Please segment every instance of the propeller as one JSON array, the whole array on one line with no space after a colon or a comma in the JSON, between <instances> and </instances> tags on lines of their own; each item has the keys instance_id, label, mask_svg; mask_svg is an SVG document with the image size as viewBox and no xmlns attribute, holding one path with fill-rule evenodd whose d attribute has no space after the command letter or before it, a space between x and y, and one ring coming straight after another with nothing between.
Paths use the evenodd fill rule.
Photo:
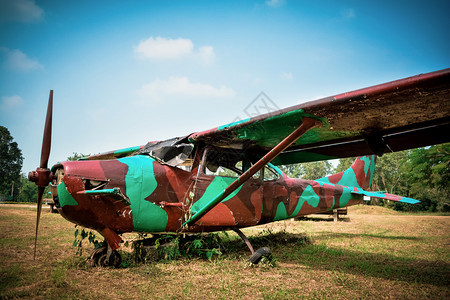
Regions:
<instances>
[{"instance_id":1,"label":"propeller","mask_svg":"<svg viewBox=\"0 0 450 300\"><path fill-rule=\"evenodd\" d=\"M53 94L53 89L50 92L47 110L41 153L40 163L40 167L33 171L28 174L28 179L33 182L38 186L37 213L35 236L34 251L34 260L36 257L37 240L40 217L42 208L42 204L43 196L45 188L51 181L53 179L53 175L48 167L48 162L50 154L51 144L52 120Z\"/></svg>"}]
</instances>

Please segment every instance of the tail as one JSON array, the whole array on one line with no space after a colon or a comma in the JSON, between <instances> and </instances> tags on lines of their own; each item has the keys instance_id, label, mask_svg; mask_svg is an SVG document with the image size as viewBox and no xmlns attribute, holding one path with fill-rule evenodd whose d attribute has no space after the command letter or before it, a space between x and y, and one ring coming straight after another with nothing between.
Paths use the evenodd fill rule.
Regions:
<instances>
[{"instance_id":1,"label":"tail","mask_svg":"<svg viewBox=\"0 0 450 300\"><path fill-rule=\"evenodd\" d=\"M358 157L353 163L350 168L342 172L318 179L317 181L336 184L347 186L356 187L363 189L367 189L371 187L374 171L375 171L376 155L372 155L370 156L366 156Z\"/></svg>"},{"instance_id":2,"label":"tail","mask_svg":"<svg viewBox=\"0 0 450 300\"><path fill-rule=\"evenodd\" d=\"M375 171L376 155L369 156L364 156L356 158L350 168L342 172L318 179L316 181L341 185L346 187L352 195L363 195L369 197L381 198L384 199L412 204L416 204L421 202L415 199L400 196L383 192L370 192L365 190L371 187L374 171ZM364 198L364 200L368 200L369 199Z\"/></svg>"}]
</instances>

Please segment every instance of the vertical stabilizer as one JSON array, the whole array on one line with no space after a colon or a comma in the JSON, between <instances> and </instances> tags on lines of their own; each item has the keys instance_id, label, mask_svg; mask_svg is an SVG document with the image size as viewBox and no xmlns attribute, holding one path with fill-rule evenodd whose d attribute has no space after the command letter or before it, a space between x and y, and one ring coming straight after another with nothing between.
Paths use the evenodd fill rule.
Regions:
<instances>
[{"instance_id":1,"label":"vertical stabilizer","mask_svg":"<svg viewBox=\"0 0 450 300\"><path fill-rule=\"evenodd\" d=\"M372 182L373 176L375 169L376 155L372 155L370 156L366 156L358 157L353 163L350 168L342 172L318 179L317 181L330 183L342 185L352 187L358 187L363 189L367 189L371 186Z\"/></svg>"}]
</instances>

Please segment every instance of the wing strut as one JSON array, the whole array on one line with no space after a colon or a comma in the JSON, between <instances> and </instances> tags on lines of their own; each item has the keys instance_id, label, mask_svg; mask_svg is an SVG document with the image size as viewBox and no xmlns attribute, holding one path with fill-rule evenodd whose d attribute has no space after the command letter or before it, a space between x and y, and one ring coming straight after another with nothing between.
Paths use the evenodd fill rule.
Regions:
<instances>
[{"instance_id":1,"label":"wing strut","mask_svg":"<svg viewBox=\"0 0 450 300\"><path fill-rule=\"evenodd\" d=\"M301 125L271 150L257 162L220 193L192 216L182 225L185 226L195 222L211 210L216 205L238 188L247 180L288 147L297 140L310 129L321 126L321 122L315 119L308 117L303 117Z\"/></svg>"}]
</instances>

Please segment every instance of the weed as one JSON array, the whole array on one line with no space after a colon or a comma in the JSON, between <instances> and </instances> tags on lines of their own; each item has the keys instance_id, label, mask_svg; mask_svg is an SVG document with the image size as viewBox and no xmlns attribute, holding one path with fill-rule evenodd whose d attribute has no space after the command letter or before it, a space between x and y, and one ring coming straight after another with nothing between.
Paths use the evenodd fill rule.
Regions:
<instances>
[{"instance_id":1,"label":"weed","mask_svg":"<svg viewBox=\"0 0 450 300\"><path fill-rule=\"evenodd\" d=\"M0 272L0 291L4 290L7 287L13 287L18 285L21 280L21 278L22 270L19 264L15 264L10 266L10 267L6 269L2 269Z\"/></svg>"},{"instance_id":2,"label":"weed","mask_svg":"<svg viewBox=\"0 0 450 300\"><path fill-rule=\"evenodd\" d=\"M64 287L67 285L67 271L65 267L64 269L64 266L59 265L61 266L57 266L53 272L51 274L52 284L53 282L54 286L59 288Z\"/></svg>"},{"instance_id":3,"label":"weed","mask_svg":"<svg viewBox=\"0 0 450 300\"><path fill-rule=\"evenodd\" d=\"M220 257L222 254L221 250L222 244L222 240L218 234L200 235L182 235L166 234L163 235L144 240L138 240L133 243L133 248L135 252L136 261L141 262L162 260L171 261L183 258L187 258L191 259L196 258L207 259L211 261L214 257Z\"/></svg>"},{"instance_id":4,"label":"weed","mask_svg":"<svg viewBox=\"0 0 450 300\"><path fill-rule=\"evenodd\" d=\"M92 231L88 231L83 228L80 230L78 225L75 225L74 238L73 244L72 245L73 247L77 247L77 251L76 254L80 256L82 256L83 252L83 242L86 238L89 242L89 244L93 244L95 249L97 249L103 246L104 242L103 241L99 241L96 236Z\"/></svg>"}]
</instances>

